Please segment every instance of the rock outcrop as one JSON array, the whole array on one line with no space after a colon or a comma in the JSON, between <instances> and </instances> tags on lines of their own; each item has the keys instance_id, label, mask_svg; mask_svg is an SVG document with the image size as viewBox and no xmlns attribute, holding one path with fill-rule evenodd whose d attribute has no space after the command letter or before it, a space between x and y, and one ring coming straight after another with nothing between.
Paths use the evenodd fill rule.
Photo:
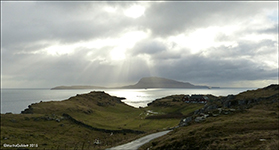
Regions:
<instances>
[{"instance_id":1,"label":"rock outcrop","mask_svg":"<svg viewBox=\"0 0 279 150\"><path fill-rule=\"evenodd\" d=\"M186 118L181 119L179 126L185 126L191 124L191 122L200 122L204 121L207 117L216 117L220 115L226 115L239 111L246 111L244 110L252 107L260 103L267 103L269 104L274 103L278 103L279 101L279 85L271 85L269 86L264 88L251 91L247 91L239 94L237 95L229 95L225 97L221 97L213 103L208 103L202 108L194 111L192 115ZM254 96L257 95L259 96Z\"/></svg>"}]
</instances>

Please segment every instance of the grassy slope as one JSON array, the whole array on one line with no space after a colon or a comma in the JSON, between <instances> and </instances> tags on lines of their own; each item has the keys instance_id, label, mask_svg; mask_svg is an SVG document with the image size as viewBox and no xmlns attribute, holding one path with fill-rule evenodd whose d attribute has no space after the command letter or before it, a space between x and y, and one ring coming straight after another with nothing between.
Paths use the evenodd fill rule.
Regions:
<instances>
[{"instance_id":1,"label":"grassy slope","mask_svg":"<svg viewBox=\"0 0 279 150\"><path fill-rule=\"evenodd\" d=\"M173 96L169 96L153 101L148 107L148 109L155 110L153 111L158 112L162 114L167 114L180 113L185 116L186 116L192 112L205 106L203 105L205 104L188 104L183 102L182 99L185 96L183 95L171 95ZM217 98L217 97L210 95L206 95L212 100L218 99Z\"/></svg>"},{"instance_id":2,"label":"grassy slope","mask_svg":"<svg viewBox=\"0 0 279 150\"><path fill-rule=\"evenodd\" d=\"M1 126L1 149L3 149L3 144L18 144L16 143L25 144L32 144L30 143L38 144L39 149L59 149L72 148L72 149L76 147L80 149L84 146L84 149L102 149L106 146L112 146L118 143L127 141L126 139L137 136L137 134L127 133L114 133L114 134L91 130L83 127L79 125L75 124L68 120L62 120L58 122L54 120L47 121L39 118L44 117L46 115L28 114L19 114L17 115L2 115L1 118L2 119ZM99 138L103 145L99 146L94 146L94 140ZM59 115L55 117L60 117ZM33 149L38 149L37 147Z\"/></svg>"},{"instance_id":3,"label":"grassy slope","mask_svg":"<svg viewBox=\"0 0 279 150\"><path fill-rule=\"evenodd\" d=\"M63 101L48 102L41 104L36 104L32 106L34 113L39 114L52 114L54 113L60 115L64 113L68 114L77 120L94 127L103 129L114 130L127 129L142 130L147 132L152 130L161 129L172 126L176 125L179 121L178 119L157 120L155 121L145 120L145 109L140 109L134 108L123 103L117 102L116 98L114 98L109 95L104 93L92 92L92 93L80 95L75 97L70 98L69 100Z\"/></svg>"},{"instance_id":4,"label":"grassy slope","mask_svg":"<svg viewBox=\"0 0 279 150\"><path fill-rule=\"evenodd\" d=\"M278 112L277 114L273 111L268 110L264 111L257 109L249 109L247 112L243 113L226 116L222 116L214 118L208 118L205 122L198 124L194 124L185 127L179 128L175 130L166 136L159 138L148 144L143 147L142 149L153 146L152 149L156 149L160 150L165 149L171 150L172 149L176 150L179 149L270 149L270 150L278 148ZM261 141L261 139L265 139L267 141Z\"/></svg>"},{"instance_id":5,"label":"grassy slope","mask_svg":"<svg viewBox=\"0 0 279 150\"><path fill-rule=\"evenodd\" d=\"M179 122L181 118L151 119L146 119L146 117L152 115L147 113L149 110L156 111L160 109L156 107L145 108L139 109L131 107L123 103L117 98L102 92L93 92L75 96L63 101L55 101L32 104L30 107L33 114L1 114L1 149L4 143L11 144L15 144L19 143L26 144L31 143L38 144L41 149L49 149L53 148L58 149L73 148L77 147L87 149L103 149L107 147L111 147L131 140L144 135L142 134L125 132L121 133L113 133L113 134L101 131L97 131L72 122L72 121L63 117L63 114L68 114L73 118L89 126L100 129L115 130L129 129L134 130L143 131L147 134L153 132L176 126ZM163 113L168 113L183 107L180 106L171 108L159 110ZM102 143L99 147L93 144L95 139L100 139ZM59 122L55 120L59 118ZM171 101L167 103L173 103Z\"/></svg>"},{"instance_id":6,"label":"grassy slope","mask_svg":"<svg viewBox=\"0 0 279 150\"><path fill-rule=\"evenodd\" d=\"M278 85L277 88L260 89L253 91L244 92L236 96L236 99L250 99L264 97L267 99L256 104L253 104L250 109L247 109L227 115L222 115L218 117L213 117L207 118L203 123L194 123L189 126L178 128L172 132L149 143L140 148L145 149L149 148L153 150L180 150L189 149L193 150L220 149L226 149L230 150L235 149L257 149L261 150L264 149L271 150L278 149L279 145L278 120L279 122ZM277 100L277 102L272 102L273 100ZM266 98L272 96L272 98Z\"/></svg>"}]
</instances>

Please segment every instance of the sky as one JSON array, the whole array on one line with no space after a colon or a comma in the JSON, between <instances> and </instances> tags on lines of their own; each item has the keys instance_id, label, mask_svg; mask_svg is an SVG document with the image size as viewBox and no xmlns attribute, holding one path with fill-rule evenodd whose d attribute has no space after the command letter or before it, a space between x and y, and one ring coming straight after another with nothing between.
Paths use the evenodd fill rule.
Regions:
<instances>
[{"instance_id":1,"label":"sky","mask_svg":"<svg viewBox=\"0 0 279 150\"><path fill-rule=\"evenodd\" d=\"M155 76L162 77L184 82L189 82L196 85L202 85L226 87L263 87L272 84L278 84L278 2L274 1L266 2L251 2L247 1L241 2L221 2L215 1L193 2L188 1L182 2L172 2L168 1L156 2L107 2L95 1L79 2L75 1L15 2L3 1L1 5L1 84L2 88L34 88L53 87L61 85L84 85L107 86L118 86L134 84L142 77Z\"/></svg>"}]
</instances>

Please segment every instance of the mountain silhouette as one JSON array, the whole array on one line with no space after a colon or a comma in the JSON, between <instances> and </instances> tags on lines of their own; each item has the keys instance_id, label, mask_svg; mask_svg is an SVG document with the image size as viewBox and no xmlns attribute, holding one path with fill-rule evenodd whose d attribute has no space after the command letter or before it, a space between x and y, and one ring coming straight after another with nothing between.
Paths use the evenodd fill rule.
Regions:
<instances>
[{"instance_id":1,"label":"mountain silhouette","mask_svg":"<svg viewBox=\"0 0 279 150\"><path fill-rule=\"evenodd\" d=\"M157 77L143 77L145 78L141 78L135 85L124 86L120 88L124 88L158 88L210 88L207 86L197 86L187 82L181 82L174 80L165 78Z\"/></svg>"}]
</instances>

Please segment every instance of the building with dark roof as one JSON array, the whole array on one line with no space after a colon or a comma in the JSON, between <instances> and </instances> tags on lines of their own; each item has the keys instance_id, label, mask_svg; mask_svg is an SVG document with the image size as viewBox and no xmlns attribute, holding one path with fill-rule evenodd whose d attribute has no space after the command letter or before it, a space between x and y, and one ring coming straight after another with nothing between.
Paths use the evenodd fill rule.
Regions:
<instances>
[{"instance_id":1,"label":"building with dark roof","mask_svg":"<svg viewBox=\"0 0 279 150\"><path fill-rule=\"evenodd\" d=\"M201 95L194 95L188 96L190 95L186 95L182 98L182 102L183 101L187 103L207 103L209 99L207 96Z\"/></svg>"}]
</instances>

